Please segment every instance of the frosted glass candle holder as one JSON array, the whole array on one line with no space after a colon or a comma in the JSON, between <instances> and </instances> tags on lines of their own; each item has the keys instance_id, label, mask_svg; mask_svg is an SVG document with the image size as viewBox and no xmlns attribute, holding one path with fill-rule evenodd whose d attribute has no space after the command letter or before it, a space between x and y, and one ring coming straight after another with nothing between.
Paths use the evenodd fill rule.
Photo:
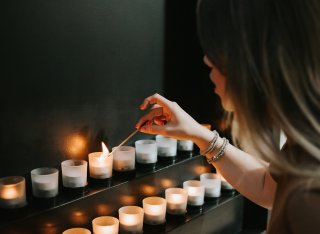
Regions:
<instances>
[{"instance_id":1,"label":"frosted glass candle holder","mask_svg":"<svg viewBox=\"0 0 320 234\"><path fill-rule=\"evenodd\" d=\"M93 232L93 234L118 234L119 232L119 221L117 218L109 216L100 216L102 217L98 217L92 220Z\"/></svg>"},{"instance_id":2,"label":"frosted glass candle holder","mask_svg":"<svg viewBox=\"0 0 320 234\"><path fill-rule=\"evenodd\" d=\"M139 140L135 142L136 154L136 159L138 163L147 164L152 163L156 163L157 161L157 146L155 141L153 140Z\"/></svg>"},{"instance_id":3,"label":"frosted glass candle holder","mask_svg":"<svg viewBox=\"0 0 320 234\"><path fill-rule=\"evenodd\" d=\"M69 188L78 188L86 186L87 182L87 162L83 160L66 160L61 163L62 170L62 174L63 186Z\"/></svg>"},{"instance_id":4,"label":"frosted glass candle holder","mask_svg":"<svg viewBox=\"0 0 320 234\"><path fill-rule=\"evenodd\" d=\"M175 139L166 137L161 135L157 135L156 138L157 148L157 152L158 156L167 157L173 157L177 155L177 140Z\"/></svg>"},{"instance_id":5,"label":"frosted glass candle holder","mask_svg":"<svg viewBox=\"0 0 320 234\"><path fill-rule=\"evenodd\" d=\"M165 198L167 202L167 207L166 212L173 215L183 215L186 213L187 203L188 196L187 191L181 188L167 188L165 191Z\"/></svg>"},{"instance_id":6,"label":"frosted glass candle holder","mask_svg":"<svg viewBox=\"0 0 320 234\"><path fill-rule=\"evenodd\" d=\"M89 161L89 173L91 178L100 179L105 179L110 178L112 177L113 161L113 154L101 157L102 153L103 152L93 152L88 155Z\"/></svg>"},{"instance_id":7,"label":"frosted glass candle holder","mask_svg":"<svg viewBox=\"0 0 320 234\"><path fill-rule=\"evenodd\" d=\"M188 205L193 206L200 206L204 204L204 200L205 188L201 183L200 181L196 180L188 180L183 183L183 188L187 191L188 195Z\"/></svg>"},{"instance_id":8,"label":"frosted glass candle holder","mask_svg":"<svg viewBox=\"0 0 320 234\"><path fill-rule=\"evenodd\" d=\"M193 151L194 145L193 141L189 140L178 140L177 145L177 149L180 151Z\"/></svg>"},{"instance_id":9,"label":"frosted glass candle holder","mask_svg":"<svg viewBox=\"0 0 320 234\"><path fill-rule=\"evenodd\" d=\"M148 197L144 199L143 199L144 219L144 223L151 225L159 225L165 223L166 207L166 201L164 198L160 197Z\"/></svg>"},{"instance_id":10,"label":"frosted glass candle holder","mask_svg":"<svg viewBox=\"0 0 320 234\"><path fill-rule=\"evenodd\" d=\"M25 182L25 178L20 176L8 176L10 177L6 177L0 178L0 208L10 209L19 208L20 208L26 205L26 199Z\"/></svg>"},{"instance_id":11,"label":"frosted glass candle holder","mask_svg":"<svg viewBox=\"0 0 320 234\"><path fill-rule=\"evenodd\" d=\"M205 173L200 175L200 179L201 183L205 188L205 196L208 197L220 197L221 193L221 180L220 175L213 173Z\"/></svg>"},{"instance_id":12,"label":"frosted glass candle holder","mask_svg":"<svg viewBox=\"0 0 320 234\"><path fill-rule=\"evenodd\" d=\"M35 197L44 198L50 198L55 197L58 193L58 179L59 171L55 168L38 168L31 171L32 189L33 194Z\"/></svg>"},{"instance_id":13,"label":"frosted glass candle holder","mask_svg":"<svg viewBox=\"0 0 320 234\"><path fill-rule=\"evenodd\" d=\"M62 234L91 234L91 231L87 229L83 228L73 228L65 230Z\"/></svg>"},{"instance_id":14,"label":"frosted glass candle holder","mask_svg":"<svg viewBox=\"0 0 320 234\"><path fill-rule=\"evenodd\" d=\"M135 148L131 146L120 146L113 154L113 168L115 171L122 172L131 171L135 169Z\"/></svg>"},{"instance_id":15,"label":"frosted glass candle holder","mask_svg":"<svg viewBox=\"0 0 320 234\"><path fill-rule=\"evenodd\" d=\"M125 234L133 234L142 233L143 231L143 224L144 212L142 208L137 206L124 206L119 209L119 215L120 229L120 233Z\"/></svg>"}]
</instances>

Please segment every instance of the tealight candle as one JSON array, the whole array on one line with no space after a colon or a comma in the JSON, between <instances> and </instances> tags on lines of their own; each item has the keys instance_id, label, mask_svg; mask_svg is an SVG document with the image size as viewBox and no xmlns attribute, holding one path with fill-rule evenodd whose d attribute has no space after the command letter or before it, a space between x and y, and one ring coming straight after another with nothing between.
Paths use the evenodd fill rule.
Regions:
<instances>
[{"instance_id":1,"label":"tealight candle","mask_svg":"<svg viewBox=\"0 0 320 234\"><path fill-rule=\"evenodd\" d=\"M113 169L120 172L131 171L135 169L135 148L131 146L120 146L113 154Z\"/></svg>"},{"instance_id":2,"label":"tealight candle","mask_svg":"<svg viewBox=\"0 0 320 234\"><path fill-rule=\"evenodd\" d=\"M143 220L144 212L142 208L137 206L124 206L119 209L119 215L120 229L120 233L142 233L143 231Z\"/></svg>"},{"instance_id":3,"label":"tealight candle","mask_svg":"<svg viewBox=\"0 0 320 234\"><path fill-rule=\"evenodd\" d=\"M166 205L166 201L164 198L158 197L148 197L144 199L143 200L144 217L144 221L146 224L153 225L159 225L165 223Z\"/></svg>"},{"instance_id":4,"label":"tealight candle","mask_svg":"<svg viewBox=\"0 0 320 234\"><path fill-rule=\"evenodd\" d=\"M107 148L103 142L102 143L102 147L103 151L101 152L95 152L91 153L88 155L89 159L89 169L90 177L97 179L104 179L112 177L113 158L113 154L109 155L109 152Z\"/></svg>"},{"instance_id":5,"label":"tealight candle","mask_svg":"<svg viewBox=\"0 0 320 234\"><path fill-rule=\"evenodd\" d=\"M200 180L203 186L205 186L205 196L208 197L220 197L221 189L221 179L219 175L214 173L205 173L200 175Z\"/></svg>"},{"instance_id":6,"label":"tealight candle","mask_svg":"<svg viewBox=\"0 0 320 234\"><path fill-rule=\"evenodd\" d=\"M53 168L38 168L31 171L32 189L34 197L47 198L55 197L58 193L58 178L59 172L57 169Z\"/></svg>"},{"instance_id":7,"label":"tealight candle","mask_svg":"<svg viewBox=\"0 0 320 234\"><path fill-rule=\"evenodd\" d=\"M169 157L173 157L177 155L177 140L172 138L166 137L161 135L157 135L156 138L157 148L157 152L158 156Z\"/></svg>"},{"instance_id":8,"label":"tealight candle","mask_svg":"<svg viewBox=\"0 0 320 234\"><path fill-rule=\"evenodd\" d=\"M181 188L167 188L165 191L165 198L167 202L167 210L166 208L167 213L174 215L182 215L186 213L187 202L188 196L187 191Z\"/></svg>"},{"instance_id":9,"label":"tealight candle","mask_svg":"<svg viewBox=\"0 0 320 234\"><path fill-rule=\"evenodd\" d=\"M194 145L193 141L189 140L178 140L177 145L177 149L180 151L193 151Z\"/></svg>"},{"instance_id":10,"label":"tealight candle","mask_svg":"<svg viewBox=\"0 0 320 234\"><path fill-rule=\"evenodd\" d=\"M91 231L85 228L73 228L65 230L62 234L91 234Z\"/></svg>"},{"instance_id":11,"label":"tealight candle","mask_svg":"<svg viewBox=\"0 0 320 234\"><path fill-rule=\"evenodd\" d=\"M102 217L98 217L92 220L93 232L93 234L118 234L119 230L119 221L117 218L109 216L100 216Z\"/></svg>"},{"instance_id":12,"label":"tealight candle","mask_svg":"<svg viewBox=\"0 0 320 234\"><path fill-rule=\"evenodd\" d=\"M9 209L18 208L22 207L26 205L26 201L25 182L25 178L20 176L8 176L10 177L6 177L0 178L0 207L3 208Z\"/></svg>"},{"instance_id":13,"label":"tealight candle","mask_svg":"<svg viewBox=\"0 0 320 234\"><path fill-rule=\"evenodd\" d=\"M197 180L188 180L190 181L185 181L183 184L183 188L187 191L188 195L188 205L193 206L199 206L203 205L204 201L204 197L205 189L201 182Z\"/></svg>"},{"instance_id":14,"label":"tealight candle","mask_svg":"<svg viewBox=\"0 0 320 234\"><path fill-rule=\"evenodd\" d=\"M77 188L86 186L87 182L87 162L83 160L66 160L61 163L62 171L62 176L63 186L69 188Z\"/></svg>"},{"instance_id":15,"label":"tealight candle","mask_svg":"<svg viewBox=\"0 0 320 234\"><path fill-rule=\"evenodd\" d=\"M152 140L139 140L135 142L136 154L136 159L138 163L146 164L155 163L157 162L157 148L156 141Z\"/></svg>"}]
</instances>

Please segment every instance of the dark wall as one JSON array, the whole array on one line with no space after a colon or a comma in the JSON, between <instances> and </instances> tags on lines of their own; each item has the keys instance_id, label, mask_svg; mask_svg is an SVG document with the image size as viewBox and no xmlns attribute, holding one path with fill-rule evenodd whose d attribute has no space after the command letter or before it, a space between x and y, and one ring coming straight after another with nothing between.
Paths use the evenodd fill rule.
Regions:
<instances>
[{"instance_id":1,"label":"dark wall","mask_svg":"<svg viewBox=\"0 0 320 234\"><path fill-rule=\"evenodd\" d=\"M1 108L0 135L0 176L21 175L37 167L57 165L66 158L86 158L88 152L100 150L102 139L109 148L119 143L134 129L134 125L141 114L137 107L144 97L155 92L162 92L163 84L164 16L164 1L160 0L89 0L56 0L52 1L30 0L10 0L1 2L1 38L1 51L2 63L0 77L1 81L0 104Z\"/></svg>"},{"instance_id":2,"label":"dark wall","mask_svg":"<svg viewBox=\"0 0 320 234\"><path fill-rule=\"evenodd\" d=\"M213 127L219 130L220 126L220 122L223 112L219 98L214 92L214 86L209 77L209 70L203 62L203 52L200 46L197 34L196 15L196 10L197 0L190 0L186 1L176 0L167 0L166 9L166 45L165 76L164 88L167 97L175 101L200 123L211 123Z\"/></svg>"}]
</instances>

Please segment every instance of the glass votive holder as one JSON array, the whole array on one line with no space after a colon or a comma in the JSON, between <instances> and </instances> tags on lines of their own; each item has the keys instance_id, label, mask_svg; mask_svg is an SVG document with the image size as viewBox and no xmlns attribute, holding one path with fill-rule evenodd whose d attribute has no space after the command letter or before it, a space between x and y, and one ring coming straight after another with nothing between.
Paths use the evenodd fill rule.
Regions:
<instances>
[{"instance_id":1,"label":"glass votive holder","mask_svg":"<svg viewBox=\"0 0 320 234\"><path fill-rule=\"evenodd\" d=\"M183 182L183 188L187 191L188 195L188 205L193 206L200 206L204 204L204 200L205 188L201 183L200 181L196 180L190 180Z\"/></svg>"},{"instance_id":2,"label":"glass votive holder","mask_svg":"<svg viewBox=\"0 0 320 234\"><path fill-rule=\"evenodd\" d=\"M76 188L85 187L87 183L87 162L83 160L66 160L61 163L62 171L62 176L63 186L69 188Z\"/></svg>"},{"instance_id":3,"label":"glass votive holder","mask_svg":"<svg viewBox=\"0 0 320 234\"><path fill-rule=\"evenodd\" d=\"M136 154L136 158L137 162L143 164L147 164L156 163L157 161L157 148L156 141L152 140L139 140L135 142Z\"/></svg>"},{"instance_id":4,"label":"glass votive holder","mask_svg":"<svg viewBox=\"0 0 320 234\"><path fill-rule=\"evenodd\" d=\"M93 234L118 234L119 232L119 221L117 218L110 216L101 216L92 220Z\"/></svg>"},{"instance_id":5,"label":"glass votive holder","mask_svg":"<svg viewBox=\"0 0 320 234\"><path fill-rule=\"evenodd\" d=\"M50 198L55 197L58 193L58 183L59 171L55 168L48 168L44 167L42 168L38 168L31 171L32 189L33 194L35 197L42 198Z\"/></svg>"},{"instance_id":6,"label":"glass votive holder","mask_svg":"<svg viewBox=\"0 0 320 234\"><path fill-rule=\"evenodd\" d=\"M219 175L215 173L204 173L200 175L200 180L202 184L205 188L205 196L208 197L217 198L215 197L220 197L221 193L221 180L220 175Z\"/></svg>"},{"instance_id":7,"label":"glass votive holder","mask_svg":"<svg viewBox=\"0 0 320 234\"><path fill-rule=\"evenodd\" d=\"M91 234L91 231L85 228L73 228L65 230L62 234Z\"/></svg>"},{"instance_id":8,"label":"glass votive holder","mask_svg":"<svg viewBox=\"0 0 320 234\"><path fill-rule=\"evenodd\" d=\"M144 212L142 208L137 206L124 206L119 209L119 217L120 229L120 233L125 234L142 233L143 231L143 224Z\"/></svg>"},{"instance_id":9,"label":"glass votive holder","mask_svg":"<svg viewBox=\"0 0 320 234\"><path fill-rule=\"evenodd\" d=\"M172 138L167 137L160 135L156 135L157 151L158 156L167 157L173 157L177 155L177 140Z\"/></svg>"},{"instance_id":10,"label":"glass votive holder","mask_svg":"<svg viewBox=\"0 0 320 234\"><path fill-rule=\"evenodd\" d=\"M6 177L0 178L0 208L9 209L20 208L26 205L26 199L25 182L25 178L21 176L8 176L10 177Z\"/></svg>"},{"instance_id":11,"label":"glass votive holder","mask_svg":"<svg viewBox=\"0 0 320 234\"><path fill-rule=\"evenodd\" d=\"M177 215L184 215L186 212L188 195L186 190L181 188L167 188L165 191L165 198L167 202L167 207L166 211L168 214Z\"/></svg>"},{"instance_id":12,"label":"glass votive holder","mask_svg":"<svg viewBox=\"0 0 320 234\"><path fill-rule=\"evenodd\" d=\"M89 161L89 173L91 178L98 179L105 179L110 178L112 177L113 159L113 154L112 154L105 156L102 155L102 152L93 152L88 155Z\"/></svg>"},{"instance_id":13,"label":"glass votive holder","mask_svg":"<svg viewBox=\"0 0 320 234\"><path fill-rule=\"evenodd\" d=\"M144 223L151 225L158 225L162 224L166 222L165 218L166 212L166 201L164 198L160 197L148 197L144 199L143 199L144 219Z\"/></svg>"},{"instance_id":14,"label":"glass votive holder","mask_svg":"<svg viewBox=\"0 0 320 234\"><path fill-rule=\"evenodd\" d=\"M177 145L177 149L180 151L193 151L194 145L193 141L189 140L178 140Z\"/></svg>"},{"instance_id":15,"label":"glass votive holder","mask_svg":"<svg viewBox=\"0 0 320 234\"><path fill-rule=\"evenodd\" d=\"M131 146L120 146L113 154L113 169L116 171L120 172L124 172L131 171L135 169L135 148Z\"/></svg>"}]
</instances>

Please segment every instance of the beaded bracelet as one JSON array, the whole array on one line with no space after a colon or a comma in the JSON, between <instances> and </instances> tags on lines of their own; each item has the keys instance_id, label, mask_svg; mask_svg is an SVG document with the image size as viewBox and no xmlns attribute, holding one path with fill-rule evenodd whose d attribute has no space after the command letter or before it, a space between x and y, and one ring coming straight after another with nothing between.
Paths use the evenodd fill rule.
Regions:
<instances>
[{"instance_id":1,"label":"beaded bracelet","mask_svg":"<svg viewBox=\"0 0 320 234\"><path fill-rule=\"evenodd\" d=\"M221 146L216 154L210 158L208 159L207 157L207 162L210 164L218 160L224 155L226 147L229 143L228 138L227 140L224 136L223 141L223 142L222 146Z\"/></svg>"},{"instance_id":2,"label":"beaded bracelet","mask_svg":"<svg viewBox=\"0 0 320 234\"><path fill-rule=\"evenodd\" d=\"M205 155L207 154L215 148L217 144L219 136L219 133L215 130L213 131L214 135L213 139L209 142L209 146L205 151L201 152L199 153L204 156Z\"/></svg>"}]
</instances>

